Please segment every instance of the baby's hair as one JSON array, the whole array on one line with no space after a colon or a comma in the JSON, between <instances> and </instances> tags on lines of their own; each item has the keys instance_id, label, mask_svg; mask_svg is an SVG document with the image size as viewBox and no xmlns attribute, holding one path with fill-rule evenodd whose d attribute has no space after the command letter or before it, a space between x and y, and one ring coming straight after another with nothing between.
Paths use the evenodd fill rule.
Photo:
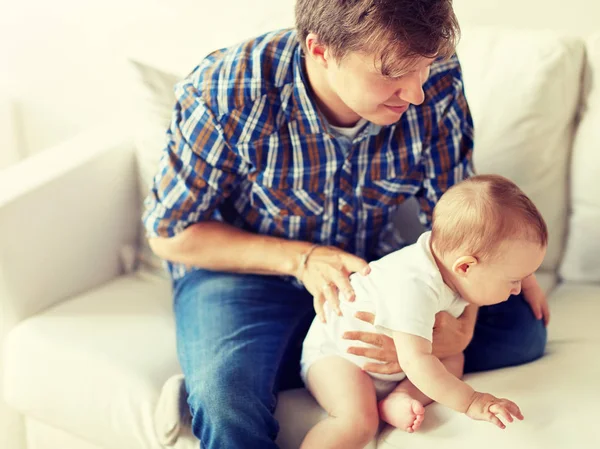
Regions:
<instances>
[{"instance_id":1,"label":"baby's hair","mask_svg":"<svg viewBox=\"0 0 600 449\"><path fill-rule=\"evenodd\" d=\"M537 243L544 248L548 242L548 233L546 224L538 209L522 190L513 182L499 175L478 175L456 184L443 194L433 211L431 243L440 256L449 252L458 251L482 259L490 258L501 243L507 240L524 240Z\"/></svg>"}]
</instances>

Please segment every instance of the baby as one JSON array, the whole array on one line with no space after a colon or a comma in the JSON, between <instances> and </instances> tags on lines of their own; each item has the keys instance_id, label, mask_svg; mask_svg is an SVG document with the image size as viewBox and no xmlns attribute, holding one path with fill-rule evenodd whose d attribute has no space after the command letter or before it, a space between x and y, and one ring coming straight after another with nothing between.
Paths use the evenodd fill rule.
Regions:
<instances>
[{"instance_id":1,"label":"baby","mask_svg":"<svg viewBox=\"0 0 600 449\"><path fill-rule=\"evenodd\" d=\"M380 418L398 428L411 432L419 428L424 418L424 406L435 401L477 420L486 420L504 429L504 423L523 418L518 406L511 401L476 391L461 380L464 360L462 354L441 360L432 355L432 335L436 312L445 311L456 317L460 316L466 307L493 305L507 300L509 296L520 293L522 281L539 289L534 274L544 259L548 239L546 225L535 205L514 183L500 176L484 175L473 177L454 186L441 197L433 212L432 231L424 233L417 242L371 263L369 276L352 275L350 280L356 295L355 302L341 301L343 316L339 316L326 304L326 324L315 318L304 342L301 372L305 385L330 416L310 430L303 442L301 449L342 447L362 449L376 434ZM402 373L393 375L369 374L361 369L364 359L346 352L351 343L341 338L344 332L355 330L381 333L393 337ZM374 324L364 323L353 316L358 311L372 312L375 316Z\"/></svg>"}]
</instances>

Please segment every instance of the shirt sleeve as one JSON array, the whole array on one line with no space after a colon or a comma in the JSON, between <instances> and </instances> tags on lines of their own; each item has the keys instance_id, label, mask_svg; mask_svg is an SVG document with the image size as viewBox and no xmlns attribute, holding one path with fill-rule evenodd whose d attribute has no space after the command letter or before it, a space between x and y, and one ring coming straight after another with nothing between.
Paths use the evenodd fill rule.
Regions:
<instances>
[{"instance_id":1,"label":"shirt sleeve","mask_svg":"<svg viewBox=\"0 0 600 449\"><path fill-rule=\"evenodd\" d=\"M197 89L191 84L184 82L176 87L177 102L174 109L172 121L167 133L167 143L159 163L159 168L144 204L143 222L148 237L172 237L194 223L210 218L219 204L230 195L235 188L245 177L249 171L248 164L226 141L223 130L216 117L202 99Z\"/></svg>"},{"instance_id":2,"label":"shirt sleeve","mask_svg":"<svg viewBox=\"0 0 600 449\"><path fill-rule=\"evenodd\" d=\"M390 331L404 332L424 338L431 342L432 341L435 316L439 309L438 295L424 280L417 278L395 281L393 285L402 286L401 290L390 286L385 287L379 291L375 299L376 307L374 324Z\"/></svg>"},{"instance_id":3,"label":"shirt sleeve","mask_svg":"<svg viewBox=\"0 0 600 449\"><path fill-rule=\"evenodd\" d=\"M430 75L429 85L425 90L431 99L431 105L429 111L431 124L428 142L424 148L421 163L423 174L423 187L417 194L420 206L420 220L427 229L431 229L431 221L433 208L443 193L453 185L474 174L472 162L473 144L473 122L464 91L462 73L457 57L453 56L450 60L439 65L436 72Z\"/></svg>"}]
</instances>

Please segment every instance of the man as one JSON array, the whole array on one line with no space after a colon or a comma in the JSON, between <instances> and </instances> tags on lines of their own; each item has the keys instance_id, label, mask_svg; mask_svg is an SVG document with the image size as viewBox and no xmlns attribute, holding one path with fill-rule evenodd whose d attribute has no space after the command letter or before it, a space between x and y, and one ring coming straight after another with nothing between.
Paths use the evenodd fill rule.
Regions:
<instances>
[{"instance_id":1,"label":"man","mask_svg":"<svg viewBox=\"0 0 600 449\"><path fill-rule=\"evenodd\" d=\"M357 271L368 272L368 262L401 246L383 237L391 230L391 214L408 196L418 197L423 222L429 226L432 208L443 191L472 173L473 125L463 90L460 66L454 52L459 28L449 0L365 0L361 1L297 0L295 30L277 31L211 54L176 89L177 100L164 154L146 205L144 220L152 250L166 261L173 281L179 359L186 379L193 430L205 449L274 449L279 425L273 417L278 390L299 385L298 362L302 340L314 315L313 306L321 314L324 300L335 301L336 289L352 295L348 274ZM476 310L464 314L459 320L439 314L434 339L434 352L441 357L461 353L476 334L466 353L466 370L485 369L526 362L542 355L546 333L520 296L502 305L482 309L474 332ZM367 370L384 373L399 371L392 342L369 334L350 335L375 346L355 351L385 363L369 363ZM511 323L505 322L502 307L510 308Z\"/></svg>"}]
</instances>

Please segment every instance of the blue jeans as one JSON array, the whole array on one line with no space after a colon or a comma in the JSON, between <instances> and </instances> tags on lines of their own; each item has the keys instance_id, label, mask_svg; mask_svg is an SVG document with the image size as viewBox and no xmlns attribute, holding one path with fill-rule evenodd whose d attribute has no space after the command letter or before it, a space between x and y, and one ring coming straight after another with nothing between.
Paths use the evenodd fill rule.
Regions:
<instances>
[{"instance_id":1,"label":"blue jeans","mask_svg":"<svg viewBox=\"0 0 600 449\"><path fill-rule=\"evenodd\" d=\"M197 270L174 283L174 307L176 316L178 355L186 381L194 435L199 438L203 449L278 449L275 440L279 427L273 416L278 391L303 386L298 373L302 342L314 316L312 298L309 293L278 277L234 274ZM522 297L516 296L499 305L481 308L473 341L465 352L465 371L485 370L524 363L541 357L546 343L546 332L541 322L536 320Z\"/></svg>"}]
</instances>

